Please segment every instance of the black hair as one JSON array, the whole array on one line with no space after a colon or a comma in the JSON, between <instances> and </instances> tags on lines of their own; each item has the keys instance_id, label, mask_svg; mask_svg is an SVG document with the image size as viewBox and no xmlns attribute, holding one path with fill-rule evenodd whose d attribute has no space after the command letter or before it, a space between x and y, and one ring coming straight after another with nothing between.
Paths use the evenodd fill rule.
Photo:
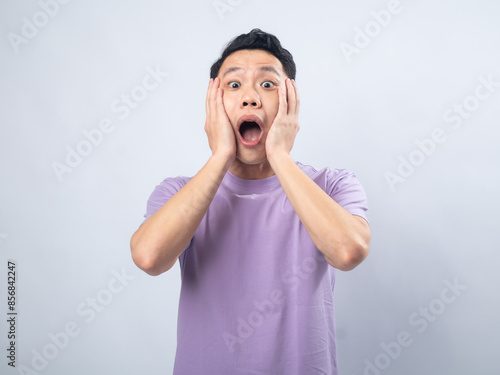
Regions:
<instances>
[{"instance_id":1,"label":"black hair","mask_svg":"<svg viewBox=\"0 0 500 375\"><path fill-rule=\"evenodd\" d=\"M210 78L216 78L225 59L231 54L239 50L254 49L263 50L272 54L280 61L287 76L291 79L295 79L296 71L296 65L290 52L282 47L280 42L275 35L264 32L257 28L255 28L247 34L241 34L230 41L224 50L221 56L212 66L210 70Z\"/></svg>"}]
</instances>

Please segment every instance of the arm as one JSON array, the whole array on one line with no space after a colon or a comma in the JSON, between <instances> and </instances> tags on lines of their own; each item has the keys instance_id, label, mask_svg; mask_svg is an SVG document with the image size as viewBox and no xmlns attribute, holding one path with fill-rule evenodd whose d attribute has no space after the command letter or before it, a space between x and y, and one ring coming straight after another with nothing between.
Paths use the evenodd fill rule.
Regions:
<instances>
[{"instance_id":1,"label":"arm","mask_svg":"<svg viewBox=\"0 0 500 375\"><path fill-rule=\"evenodd\" d=\"M158 275L170 269L190 242L201 221L206 213L221 183L224 176L235 157L236 147L235 136L222 104L222 91L219 87L219 81L210 79L206 104L207 116L205 128L212 151L212 155L202 169L182 188L145 222L140 227L133 235L130 242L131 246L132 258L138 267L151 275Z\"/></svg>"},{"instance_id":2,"label":"arm","mask_svg":"<svg viewBox=\"0 0 500 375\"><path fill-rule=\"evenodd\" d=\"M308 232L317 248L323 253L327 262L334 267L345 271L353 269L365 259L368 254L370 235L370 230L368 224L363 218L351 214L338 204L301 170L293 161L290 155L274 155L271 164L289 200L304 226Z\"/></svg>"},{"instance_id":3,"label":"arm","mask_svg":"<svg viewBox=\"0 0 500 375\"><path fill-rule=\"evenodd\" d=\"M370 229L367 223L363 218L351 214L338 204L301 170L293 161L289 154L296 134L299 128L298 121L298 112L299 102L297 90L294 82L286 80L287 96L281 88L278 92L280 103L278 113L269 133L266 143L266 148L268 159L295 211L317 247L324 255L327 262L334 267L345 271L353 269L365 259L368 253L370 237Z\"/></svg>"}]
</instances>

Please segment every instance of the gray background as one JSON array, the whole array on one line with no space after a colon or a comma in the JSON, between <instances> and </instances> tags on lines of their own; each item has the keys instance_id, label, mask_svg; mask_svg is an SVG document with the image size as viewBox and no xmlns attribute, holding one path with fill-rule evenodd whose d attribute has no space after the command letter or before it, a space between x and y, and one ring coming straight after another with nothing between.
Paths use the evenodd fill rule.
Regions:
<instances>
[{"instance_id":1,"label":"gray background","mask_svg":"<svg viewBox=\"0 0 500 375\"><path fill-rule=\"evenodd\" d=\"M220 0L227 8L219 16L212 1L73 1L53 7L49 16L38 1L1 1L0 10L0 315L0 347L7 347L7 259L17 263L17 364L32 368L36 352L54 357L39 365L43 374L171 374L176 344L176 322L180 277L178 267L158 277L150 277L135 267L130 257L129 238L142 221L148 195L164 177L196 174L210 154L203 127L209 67L230 39L257 26L276 35L294 56L298 67L297 82L301 98L300 130L293 151L294 159L317 167L346 168L355 172L367 191L370 205L369 217L373 233L370 255L364 263L349 273L338 272L335 295L340 371L342 375L379 374L499 374L498 351L500 349L498 252L500 84L486 89L480 79L500 82L500 3L493 1L401 1L386 26L377 28L374 19L389 6L387 1L258 1ZM109 119L114 127L74 168L58 178L52 164L65 162L69 148L74 149L86 139L82 132L97 128L103 119ZM112 111L113 102L132 90L143 99L126 117ZM343 42L354 46L357 29L371 33L370 44L348 57L342 49ZM401 157L419 164L392 188L385 175L399 172ZM150 67L168 73L153 91L139 88ZM435 130L444 134L429 155L420 154L416 141L430 138ZM21 37L26 20L39 23L38 32L17 46L12 33ZM382 348L406 332L407 345L387 356ZM457 121L442 118L459 103L469 109ZM9 366L3 349L0 366L1 374L19 373ZM79 334L66 340L59 334L69 322ZM51 333L60 339L60 348L52 346ZM131 279L119 283L117 272ZM474 99L478 85L481 99ZM459 285L454 292L447 283Z\"/></svg>"}]
</instances>

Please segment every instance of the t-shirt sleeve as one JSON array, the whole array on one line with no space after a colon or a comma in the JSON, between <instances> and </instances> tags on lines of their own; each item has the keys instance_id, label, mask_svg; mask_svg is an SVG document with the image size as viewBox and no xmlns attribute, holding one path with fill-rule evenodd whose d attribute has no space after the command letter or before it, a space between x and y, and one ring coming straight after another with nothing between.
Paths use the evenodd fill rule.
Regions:
<instances>
[{"instance_id":1,"label":"t-shirt sleeve","mask_svg":"<svg viewBox=\"0 0 500 375\"><path fill-rule=\"evenodd\" d=\"M339 170L328 170L326 177L326 191L336 202L350 213L362 217L368 222L366 213L368 209L368 206L366 193L358 179L356 177L354 173L341 169Z\"/></svg>"},{"instance_id":2,"label":"t-shirt sleeve","mask_svg":"<svg viewBox=\"0 0 500 375\"><path fill-rule=\"evenodd\" d=\"M157 185L154 190L151 194L148 200L145 214L143 224L150 217L159 209L174 195L190 180L186 177L176 177L174 178L167 178Z\"/></svg>"}]
</instances>

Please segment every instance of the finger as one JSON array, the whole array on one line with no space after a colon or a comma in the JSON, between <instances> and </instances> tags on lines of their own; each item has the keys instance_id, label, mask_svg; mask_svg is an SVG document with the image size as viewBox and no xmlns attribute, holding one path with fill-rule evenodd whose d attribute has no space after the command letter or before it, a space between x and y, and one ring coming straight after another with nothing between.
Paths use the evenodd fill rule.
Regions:
<instances>
[{"instance_id":1,"label":"finger","mask_svg":"<svg viewBox=\"0 0 500 375\"><path fill-rule=\"evenodd\" d=\"M216 96L216 107L219 112L224 112L225 110L223 104L223 92L222 88L218 87L217 89Z\"/></svg>"},{"instance_id":2,"label":"finger","mask_svg":"<svg viewBox=\"0 0 500 375\"><path fill-rule=\"evenodd\" d=\"M220 122L221 121L227 122L227 123L231 124L231 122L225 109L224 100L224 90L220 87L218 88L217 97L217 109Z\"/></svg>"},{"instance_id":3,"label":"finger","mask_svg":"<svg viewBox=\"0 0 500 375\"><path fill-rule=\"evenodd\" d=\"M220 80L217 76L213 82L213 84L211 90L210 103L210 108L209 108L211 115L215 121L217 119L218 105L218 94L219 90Z\"/></svg>"},{"instance_id":4,"label":"finger","mask_svg":"<svg viewBox=\"0 0 500 375\"><path fill-rule=\"evenodd\" d=\"M281 87L278 88L278 95L279 101L278 114L276 115L286 116L287 112L287 108L286 89L286 82L285 85L285 89Z\"/></svg>"},{"instance_id":5,"label":"finger","mask_svg":"<svg viewBox=\"0 0 500 375\"><path fill-rule=\"evenodd\" d=\"M295 95L295 104L296 102L295 114L299 115L298 114L300 105L300 100L297 85L295 81L296 80L292 80L292 84L294 89Z\"/></svg>"},{"instance_id":6,"label":"finger","mask_svg":"<svg viewBox=\"0 0 500 375\"><path fill-rule=\"evenodd\" d=\"M212 89L214 82L215 81L211 78L210 78L208 87L207 91L206 102L206 113L209 114L210 100L212 93Z\"/></svg>"},{"instance_id":7,"label":"finger","mask_svg":"<svg viewBox=\"0 0 500 375\"><path fill-rule=\"evenodd\" d=\"M212 88L212 97L211 95L212 103L215 104L216 104L217 100L217 95L220 83L220 81L218 77L217 76L214 80L214 82Z\"/></svg>"},{"instance_id":8,"label":"finger","mask_svg":"<svg viewBox=\"0 0 500 375\"><path fill-rule=\"evenodd\" d=\"M295 114L296 112L296 100L295 89L294 87L291 79L286 79L287 91L288 109L287 113L290 114Z\"/></svg>"}]
</instances>

